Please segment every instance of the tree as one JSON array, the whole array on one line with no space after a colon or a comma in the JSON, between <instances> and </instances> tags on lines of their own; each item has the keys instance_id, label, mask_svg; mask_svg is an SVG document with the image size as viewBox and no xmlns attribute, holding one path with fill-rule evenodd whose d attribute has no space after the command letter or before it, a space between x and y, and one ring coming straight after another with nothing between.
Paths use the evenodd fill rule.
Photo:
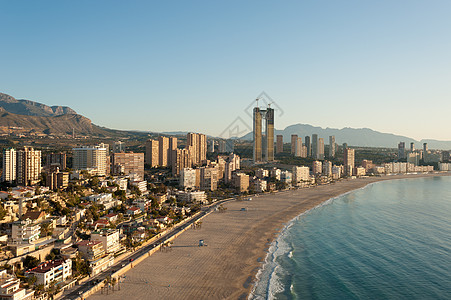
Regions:
<instances>
[{"instance_id":1,"label":"tree","mask_svg":"<svg viewBox=\"0 0 451 300\"><path fill-rule=\"evenodd\" d=\"M23 263L24 267L26 270L31 269L39 265L40 261L36 258L32 256L27 255L24 260Z\"/></svg>"}]
</instances>

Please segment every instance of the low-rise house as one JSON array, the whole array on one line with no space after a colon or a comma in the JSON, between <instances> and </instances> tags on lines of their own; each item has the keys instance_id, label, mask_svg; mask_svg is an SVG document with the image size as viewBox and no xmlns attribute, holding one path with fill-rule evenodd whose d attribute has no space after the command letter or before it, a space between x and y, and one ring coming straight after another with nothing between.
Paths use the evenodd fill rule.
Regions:
<instances>
[{"instance_id":1,"label":"low-rise house","mask_svg":"<svg viewBox=\"0 0 451 300\"><path fill-rule=\"evenodd\" d=\"M30 219L34 224L41 222L46 219L46 215L45 212L41 211L29 211L22 216L22 220Z\"/></svg>"},{"instance_id":2,"label":"low-rise house","mask_svg":"<svg viewBox=\"0 0 451 300\"><path fill-rule=\"evenodd\" d=\"M22 300L30 300L34 299L34 294L35 292L31 290L27 290L23 288L20 288L20 280L8 274L6 269L0 271L0 299Z\"/></svg>"},{"instance_id":3,"label":"low-rise house","mask_svg":"<svg viewBox=\"0 0 451 300\"><path fill-rule=\"evenodd\" d=\"M106 215L101 219L104 219L112 223L115 223L118 219L118 214L112 213Z\"/></svg>"},{"instance_id":4,"label":"low-rise house","mask_svg":"<svg viewBox=\"0 0 451 300\"><path fill-rule=\"evenodd\" d=\"M72 275L72 259L67 259L65 260L55 260L42 263L36 267L26 272L27 276L33 276L33 275L37 278L36 283L37 285L42 284L47 288L50 284L50 283L54 281L58 283L62 282Z\"/></svg>"},{"instance_id":5,"label":"low-rise house","mask_svg":"<svg viewBox=\"0 0 451 300\"><path fill-rule=\"evenodd\" d=\"M104 228L109 226L110 224L108 220L104 219L100 219L96 221L95 221L92 226L93 226L95 231L96 230L99 228Z\"/></svg>"},{"instance_id":6,"label":"low-rise house","mask_svg":"<svg viewBox=\"0 0 451 300\"><path fill-rule=\"evenodd\" d=\"M134 206L129 208L128 208L126 212L129 215L134 216L140 214L142 212L139 207Z\"/></svg>"}]
</instances>

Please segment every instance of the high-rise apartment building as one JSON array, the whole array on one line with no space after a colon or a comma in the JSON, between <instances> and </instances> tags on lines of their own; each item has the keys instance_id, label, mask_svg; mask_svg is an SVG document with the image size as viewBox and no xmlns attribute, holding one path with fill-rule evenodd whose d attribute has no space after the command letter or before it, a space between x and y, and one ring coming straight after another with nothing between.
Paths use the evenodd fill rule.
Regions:
<instances>
[{"instance_id":1,"label":"high-rise apartment building","mask_svg":"<svg viewBox=\"0 0 451 300\"><path fill-rule=\"evenodd\" d=\"M311 144L311 140L310 136L306 136L305 139L305 145L307 149L307 157L311 157L312 155L311 148L312 150Z\"/></svg>"},{"instance_id":2,"label":"high-rise apartment building","mask_svg":"<svg viewBox=\"0 0 451 300\"><path fill-rule=\"evenodd\" d=\"M352 175L352 172L355 166L355 153L354 149L351 149L347 147L345 148L344 149L344 163L345 171L348 176Z\"/></svg>"},{"instance_id":3,"label":"high-rise apartment building","mask_svg":"<svg viewBox=\"0 0 451 300\"><path fill-rule=\"evenodd\" d=\"M312 134L312 157L315 159L319 159L318 146L318 135L316 134Z\"/></svg>"},{"instance_id":4,"label":"high-rise apartment building","mask_svg":"<svg viewBox=\"0 0 451 300\"><path fill-rule=\"evenodd\" d=\"M125 143L124 143L121 141L116 141L118 142L114 142L113 147L113 153L116 153L125 152Z\"/></svg>"},{"instance_id":5,"label":"high-rise apartment building","mask_svg":"<svg viewBox=\"0 0 451 300\"><path fill-rule=\"evenodd\" d=\"M173 150L172 155L172 174L175 175L179 175L181 171L185 168L190 168L192 165L191 154L189 150L185 148L186 149L179 149Z\"/></svg>"},{"instance_id":6,"label":"high-rise apartment building","mask_svg":"<svg viewBox=\"0 0 451 300\"><path fill-rule=\"evenodd\" d=\"M423 151L425 155L428 151L428 144L427 143L423 143Z\"/></svg>"},{"instance_id":7,"label":"high-rise apartment building","mask_svg":"<svg viewBox=\"0 0 451 300\"><path fill-rule=\"evenodd\" d=\"M2 169L3 171L1 179L2 182L10 182L10 183L16 180L16 171L17 157L17 153L15 149L13 148L8 148L3 150L3 161L2 165L3 167Z\"/></svg>"},{"instance_id":8,"label":"high-rise apartment building","mask_svg":"<svg viewBox=\"0 0 451 300\"><path fill-rule=\"evenodd\" d=\"M323 138L319 138L318 141L318 159L323 160L324 158L324 140Z\"/></svg>"},{"instance_id":9,"label":"high-rise apartment building","mask_svg":"<svg viewBox=\"0 0 451 300\"><path fill-rule=\"evenodd\" d=\"M92 171L97 175L102 176L107 175L107 166L108 162L107 157L107 148L100 146L83 146L85 147L73 148L73 168L76 170L88 170Z\"/></svg>"},{"instance_id":10,"label":"high-rise apartment building","mask_svg":"<svg viewBox=\"0 0 451 300\"><path fill-rule=\"evenodd\" d=\"M61 170L65 170L66 168L66 153L50 153L52 154L48 154L46 158L46 165L49 170L52 166L54 167L58 167Z\"/></svg>"},{"instance_id":11,"label":"high-rise apartment building","mask_svg":"<svg viewBox=\"0 0 451 300\"><path fill-rule=\"evenodd\" d=\"M173 151L177 149L177 138L175 137L170 137L169 140L168 160L168 165L171 166L172 166L173 157L172 159L172 157Z\"/></svg>"},{"instance_id":12,"label":"high-rise apartment building","mask_svg":"<svg viewBox=\"0 0 451 300\"><path fill-rule=\"evenodd\" d=\"M265 110L261 110L259 107L255 107L253 113L253 146L254 154L253 156L254 162L262 161L264 156L265 161L274 161L274 110L269 107ZM263 117L265 120L265 135L263 139L262 132L262 121Z\"/></svg>"},{"instance_id":13,"label":"high-rise apartment building","mask_svg":"<svg viewBox=\"0 0 451 300\"><path fill-rule=\"evenodd\" d=\"M159 160L159 141L155 140L148 140L146 143L146 153L145 162L151 166L152 167L156 167L160 165Z\"/></svg>"},{"instance_id":14,"label":"high-rise apartment building","mask_svg":"<svg viewBox=\"0 0 451 300\"><path fill-rule=\"evenodd\" d=\"M405 151L405 142L400 142L398 145L398 160L402 160L402 159L406 158Z\"/></svg>"},{"instance_id":15,"label":"high-rise apartment building","mask_svg":"<svg viewBox=\"0 0 451 300\"><path fill-rule=\"evenodd\" d=\"M206 161L207 145L206 135L197 133L188 133L187 136L187 147L190 152L192 164L195 165L200 165L204 163Z\"/></svg>"},{"instance_id":16,"label":"high-rise apartment building","mask_svg":"<svg viewBox=\"0 0 451 300\"><path fill-rule=\"evenodd\" d=\"M277 135L276 140L276 154L284 152L283 151L283 135Z\"/></svg>"},{"instance_id":17,"label":"high-rise apartment building","mask_svg":"<svg viewBox=\"0 0 451 300\"><path fill-rule=\"evenodd\" d=\"M33 185L40 181L41 167L41 151L35 150L31 147L24 147L24 149L19 150L17 153L16 179L18 185Z\"/></svg>"},{"instance_id":18,"label":"high-rise apartment building","mask_svg":"<svg viewBox=\"0 0 451 300\"><path fill-rule=\"evenodd\" d=\"M139 176L142 181L144 178L144 153L135 153L131 152L129 153L123 152L118 153L114 153L112 161L113 171L114 175L124 175L135 174Z\"/></svg>"},{"instance_id":19,"label":"high-rise apartment building","mask_svg":"<svg viewBox=\"0 0 451 300\"><path fill-rule=\"evenodd\" d=\"M335 144L336 146L335 140L335 136L329 136L329 158L334 158L335 156Z\"/></svg>"},{"instance_id":20,"label":"high-rise apartment building","mask_svg":"<svg viewBox=\"0 0 451 300\"><path fill-rule=\"evenodd\" d=\"M213 191L217 189L218 181L218 166L213 167L211 166L205 166L200 168L200 188L205 190L209 190Z\"/></svg>"},{"instance_id":21,"label":"high-rise apartment building","mask_svg":"<svg viewBox=\"0 0 451 300\"><path fill-rule=\"evenodd\" d=\"M297 157L301 157L302 155L302 149L303 145L302 143L302 139L303 138L299 137L297 139L295 155Z\"/></svg>"},{"instance_id":22,"label":"high-rise apartment building","mask_svg":"<svg viewBox=\"0 0 451 300\"><path fill-rule=\"evenodd\" d=\"M253 111L253 158L254 162L257 162L262 161L262 114L259 107L255 107Z\"/></svg>"},{"instance_id":23,"label":"high-rise apartment building","mask_svg":"<svg viewBox=\"0 0 451 300\"><path fill-rule=\"evenodd\" d=\"M169 165L168 161L169 143L169 139L168 137L160 136L158 141L159 143L159 166L165 167Z\"/></svg>"},{"instance_id":24,"label":"high-rise apartment building","mask_svg":"<svg viewBox=\"0 0 451 300\"><path fill-rule=\"evenodd\" d=\"M318 175L322 173L322 162L320 161L314 161L312 167L312 172L314 175Z\"/></svg>"},{"instance_id":25,"label":"high-rise apartment building","mask_svg":"<svg viewBox=\"0 0 451 300\"><path fill-rule=\"evenodd\" d=\"M298 138L298 135L293 134L292 136L291 134L291 153L292 155L296 155L296 151Z\"/></svg>"},{"instance_id":26,"label":"high-rise apartment building","mask_svg":"<svg viewBox=\"0 0 451 300\"><path fill-rule=\"evenodd\" d=\"M411 142L410 145L410 151L413 152L415 151L415 146L414 142Z\"/></svg>"}]
</instances>

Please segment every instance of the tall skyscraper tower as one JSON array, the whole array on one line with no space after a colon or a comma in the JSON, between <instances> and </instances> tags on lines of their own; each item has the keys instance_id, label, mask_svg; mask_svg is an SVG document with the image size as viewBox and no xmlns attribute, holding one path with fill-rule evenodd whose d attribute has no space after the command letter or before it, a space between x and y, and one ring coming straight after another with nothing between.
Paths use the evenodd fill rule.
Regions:
<instances>
[{"instance_id":1,"label":"tall skyscraper tower","mask_svg":"<svg viewBox=\"0 0 451 300\"><path fill-rule=\"evenodd\" d=\"M329 158L334 158L335 156L335 136L329 136Z\"/></svg>"},{"instance_id":2,"label":"tall skyscraper tower","mask_svg":"<svg viewBox=\"0 0 451 300\"><path fill-rule=\"evenodd\" d=\"M415 152L415 146L414 142L411 142L410 145L410 150L411 152Z\"/></svg>"},{"instance_id":3,"label":"tall skyscraper tower","mask_svg":"<svg viewBox=\"0 0 451 300\"><path fill-rule=\"evenodd\" d=\"M306 136L305 139L305 145L307 149L307 157L311 157L312 156L311 147L312 149L311 144L311 140L310 136Z\"/></svg>"},{"instance_id":4,"label":"tall skyscraper tower","mask_svg":"<svg viewBox=\"0 0 451 300\"><path fill-rule=\"evenodd\" d=\"M259 107L255 107L253 111L253 158L254 162L257 162L262 161L262 115Z\"/></svg>"},{"instance_id":5,"label":"tall skyscraper tower","mask_svg":"<svg viewBox=\"0 0 451 300\"><path fill-rule=\"evenodd\" d=\"M318 154L317 152L318 159L323 160L324 158L324 140L323 138L319 138L318 141Z\"/></svg>"},{"instance_id":6,"label":"tall skyscraper tower","mask_svg":"<svg viewBox=\"0 0 451 300\"><path fill-rule=\"evenodd\" d=\"M268 161L273 161L274 159L274 110L269 107L268 107L266 111L266 133L265 154L265 160Z\"/></svg>"},{"instance_id":7,"label":"tall skyscraper tower","mask_svg":"<svg viewBox=\"0 0 451 300\"><path fill-rule=\"evenodd\" d=\"M16 177L18 185L31 185L35 184L39 182L41 171L41 151L34 150L32 147L24 147L24 149L17 151L17 173Z\"/></svg>"},{"instance_id":8,"label":"tall skyscraper tower","mask_svg":"<svg viewBox=\"0 0 451 300\"><path fill-rule=\"evenodd\" d=\"M318 152L318 135L316 134L312 134L312 157L315 159L319 159Z\"/></svg>"},{"instance_id":9,"label":"tall skyscraper tower","mask_svg":"<svg viewBox=\"0 0 451 300\"><path fill-rule=\"evenodd\" d=\"M405 158L406 157L405 154L405 142L400 142L398 145L398 160L401 160Z\"/></svg>"},{"instance_id":10,"label":"tall skyscraper tower","mask_svg":"<svg viewBox=\"0 0 451 300\"><path fill-rule=\"evenodd\" d=\"M16 161L17 154L15 149L13 148L8 148L3 150L3 171L1 179L2 182L12 182L16 180L16 165L17 159Z\"/></svg>"},{"instance_id":11,"label":"tall skyscraper tower","mask_svg":"<svg viewBox=\"0 0 451 300\"><path fill-rule=\"evenodd\" d=\"M276 140L276 154L278 153L282 153L283 151L283 135L277 135Z\"/></svg>"},{"instance_id":12,"label":"tall skyscraper tower","mask_svg":"<svg viewBox=\"0 0 451 300\"><path fill-rule=\"evenodd\" d=\"M151 167L155 167L159 166L159 141L155 140L148 140L146 143L146 154L145 159L146 163L150 165Z\"/></svg>"},{"instance_id":13,"label":"tall skyscraper tower","mask_svg":"<svg viewBox=\"0 0 451 300\"><path fill-rule=\"evenodd\" d=\"M344 166L346 171L346 175L351 176L355 165L355 153L354 149L351 149L346 147L345 149L344 147Z\"/></svg>"},{"instance_id":14,"label":"tall skyscraper tower","mask_svg":"<svg viewBox=\"0 0 451 300\"><path fill-rule=\"evenodd\" d=\"M265 110L260 109L259 107L255 107L253 113L253 156L254 162L259 162L263 160L263 154L266 161L274 161L274 110L269 107ZM265 120L265 135L263 140L262 131L262 121L263 117Z\"/></svg>"},{"instance_id":15,"label":"tall skyscraper tower","mask_svg":"<svg viewBox=\"0 0 451 300\"><path fill-rule=\"evenodd\" d=\"M292 155L296 155L296 149L297 145L298 135L293 135L295 134L291 135L291 153Z\"/></svg>"},{"instance_id":16,"label":"tall skyscraper tower","mask_svg":"<svg viewBox=\"0 0 451 300\"><path fill-rule=\"evenodd\" d=\"M169 146L169 139L168 137L160 136L158 141L159 143L159 164L164 167L168 166L168 162Z\"/></svg>"}]
</instances>

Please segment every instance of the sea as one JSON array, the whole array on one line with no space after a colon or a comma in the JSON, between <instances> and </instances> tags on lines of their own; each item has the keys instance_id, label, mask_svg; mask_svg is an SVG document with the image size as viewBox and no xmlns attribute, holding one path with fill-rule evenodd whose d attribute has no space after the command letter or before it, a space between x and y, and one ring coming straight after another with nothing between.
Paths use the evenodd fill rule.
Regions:
<instances>
[{"instance_id":1,"label":"sea","mask_svg":"<svg viewBox=\"0 0 451 300\"><path fill-rule=\"evenodd\" d=\"M272 243L265 261L257 276L257 281L248 299L451 299L451 177L436 177L393 180L378 182L329 200L317 207L298 216L283 229L277 239Z\"/></svg>"}]
</instances>

